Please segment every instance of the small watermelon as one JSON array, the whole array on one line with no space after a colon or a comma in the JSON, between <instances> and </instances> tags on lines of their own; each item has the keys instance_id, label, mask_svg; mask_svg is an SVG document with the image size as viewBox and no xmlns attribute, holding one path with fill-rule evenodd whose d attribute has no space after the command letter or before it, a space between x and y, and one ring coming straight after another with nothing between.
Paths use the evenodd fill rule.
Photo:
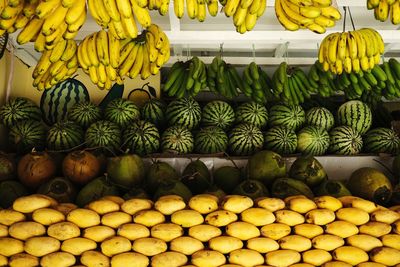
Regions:
<instances>
[{"instance_id":1,"label":"small watermelon","mask_svg":"<svg viewBox=\"0 0 400 267\"><path fill-rule=\"evenodd\" d=\"M330 132L330 146L329 151L334 154L345 155L355 155L361 152L363 145L363 141L361 135L357 131L352 128L348 126L341 126L333 128Z\"/></svg>"},{"instance_id":2,"label":"small watermelon","mask_svg":"<svg viewBox=\"0 0 400 267\"><path fill-rule=\"evenodd\" d=\"M232 129L229 135L229 145L230 151L233 155L244 156L251 155L258 151L262 149L264 141L263 134L259 128L251 124L243 123L238 125Z\"/></svg>"},{"instance_id":3,"label":"small watermelon","mask_svg":"<svg viewBox=\"0 0 400 267\"><path fill-rule=\"evenodd\" d=\"M166 108L166 104L160 100L155 98L154 98L152 99L151 99L145 103L141 110L141 115L142 119L150 122L156 125L159 129L163 129L164 128L166 123L165 112Z\"/></svg>"},{"instance_id":4,"label":"small watermelon","mask_svg":"<svg viewBox=\"0 0 400 267\"><path fill-rule=\"evenodd\" d=\"M296 152L297 144L297 136L294 130L281 126L276 126L267 130L264 135L264 148L275 152L282 155L294 154Z\"/></svg>"},{"instance_id":5,"label":"small watermelon","mask_svg":"<svg viewBox=\"0 0 400 267\"><path fill-rule=\"evenodd\" d=\"M84 143L84 132L82 128L74 122L70 121L66 121L62 122L58 122L53 125L49 130L47 134L46 142L49 149L58 151L61 150L69 150L78 146Z\"/></svg>"},{"instance_id":6,"label":"small watermelon","mask_svg":"<svg viewBox=\"0 0 400 267\"><path fill-rule=\"evenodd\" d=\"M52 89L44 90L40 102L40 108L45 122L49 125L51 125L57 122L66 120L67 116L68 110L77 103L85 101L87 102L90 101L89 94L84 84L77 80L72 78L70 78L58 84L51 88Z\"/></svg>"},{"instance_id":7,"label":"small watermelon","mask_svg":"<svg viewBox=\"0 0 400 267\"><path fill-rule=\"evenodd\" d=\"M267 125L268 119L268 112L265 106L255 102L246 102L237 107L235 111L236 121L237 124L243 123L247 123L255 126L262 129L263 128Z\"/></svg>"},{"instance_id":8,"label":"small watermelon","mask_svg":"<svg viewBox=\"0 0 400 267\"><path fill-rule=\"evenodd\" d=\"M1 123L9 127L10 127L19 121L26 120L30 120L41 121L41 112L38 106L32 101L26 98L21 97L17 97L12 99L0 108L0 115Z\"/></svg>"},{"instance_id":9,"label":"small watermelon","mask_svg":"<svg viewBox=\"0 0 400 267\"><path fill-rule=\"evenodd\" d=\"M303 154L307 155L314 156L324 155L329 148L330 138L328 133L325 129L314 126L307 126L302 129L298 132L297 139L298 137L297 144L297 150Z\"/></svg>"},{"instance_id":10,"label":"small watermelon","mask_svg":"<svg viewBox=\"0 0 400 267\"><path fill-rule=\"evenodd\" d=\"M140 112L138 107L131 101L126 99L119 98L115 99L108 104L104 112L104 118L107 120L115 123L121 127L124 128L133 122L140 119Z\"/></svg>"},{"instance_id":11,"label":"small watermelon","mask_svg":"<svg viewBox=\"0 0 400 267\"><path fill-rule=\"evenodd\" d=\"M339 107L337 113L337 121L338 125L350 126L360 134L362 135L366 133L370 128L372 124L372 113L368 105L358 100L352 100L347 102L346 102Z\"/></svg>"},{"instance_id":12,"label":"small watermelon","mask_svg":"<svg viewBox=\"0 0 400 267\"><path fill-rule=\"evenodd\" d=\"M142 120L135 122L126 128L123 133L124 143L122 147L125 149L129 149L131 153L134 153L142 156L154 153L158 151L160 144L160 136L158 130L156 126L150 122Z\"/></svg>"},{"instance_id":13,"label":"small watermelon","mask_svg":"<svg viewBox=\"0 0 400 267\"><path fill-rule=\"evenodd\" d=\"M25 121L20 121L16 123L10 127L9 136L9 144L14 147L16 152L21 154L26 153L30 151L34 148L38 150L42 150L45 146L46 134L46 129L42 122L31 120L23 120Z\"/></svg>"},{"instance_id":14,"label":"small watermelon","mask_svg":"<svg viewBox=\"0 0 400 267\"><path fill-rule=\"evenodd\" d=\"M120 148L121 142L121 131L117 124L109 121L102 120L94 123L87 129L85 136L85 142L87 147L92 148L100 147L101 148L105 148L111 150L115 150Z\"/></svg>"},{"instance_id":15,"label":"small watermelon","mask_svg":"<svg viewBox=\"0 0 400 267\"><path fill-rule=\"evenodd\" d=\"M68 112L68 119L75 122L83 128L85 129L87 128L93 123L102 119L102 112L100 108L91 102L89 102L83 101L85 102L81 102L77 103L73 106L71 108Z\"/></svg>"},{"instance_id":16,"label":"small watermelon","mask_svg":"<svg viewBox=\"0 0 400 267\"><path fill-rule=\"evenodd\" d=\"M270 110L269 123L270 127L277 126L284 126L290 129L297 131L305 122L305 113L302 107L298 105L291 105L281 103L283 104L277 104L271 107Z\"/></svg>"},{"instance_id":17,"label":"small watermelon","mask_svg":"<svg viewBox=\"0 0 400 267\"><path fill-rule=\"evenodd\" d=\"M325 129L325 130L329 131L334 125L334 117L332 113L327 109L323 107L316 107L312 108L306 112L306 124L310 126L314 126Z\"/></svg>"},{"instance_id":18,"label":"small watermelon","mask_svg":"<svg viewBox=\"0 0 400 267\"><path fill-rule=\"evenodd\" d=\"M190 130L197 128L200 122L201 118L201 109L199 104L191 97L183 98L172 101L168 106L166 112L166 116L169 126L173 126L178 125L183 126Z\"/></svg>"},{"instance_id":19,"label":"small watermelon","mask_svg":"<svg viewBox=\"0 0 400 267\"><path fill-rule=\"evenodd\" d=\"M214 126L210 126L201 129L195 136L195 152L202 154L212 154L224 152L227 150L228 142L228 138L225 132L221 128Z\"/></svg>"},{"instance_id":20,"label":"small watermelon","mask_svg":"<svg viewBox=\"0 0 400 267\"><path fill-rule=\"evenodd\" d=\"M173 126L166 129L162 135L161 140L161 147L163 152L170 152L180 154L184 154L191 153L193 149L194 145L194 141L192 133L185 127L181 126Z\"/></svg>"},{"instance_id":21,"label":"small watermelon","mask_svg":"<svg viewBox=\"0 0 400 267\"><path fill-rule=\"evenodd\" d=\"M235 114L233 108L226 102L217 100L207 103L202 110L202 125L206 127L211 126L217 126L223 130L227 130L231 128L235 120Z\"/></svg>"},{"instance_id":22,"label":"small watermelon","mask_svg":"<svg viewBox=\"0 0 400 267\"><path fill-rule=\"evenodd\" d=\"M392 129L386 128L376 128L369 131L363 136L364 148L366 152L375 153L381 153L396 154L399 150L400 140L397 134Z\"/></svg>"}]
</instances>

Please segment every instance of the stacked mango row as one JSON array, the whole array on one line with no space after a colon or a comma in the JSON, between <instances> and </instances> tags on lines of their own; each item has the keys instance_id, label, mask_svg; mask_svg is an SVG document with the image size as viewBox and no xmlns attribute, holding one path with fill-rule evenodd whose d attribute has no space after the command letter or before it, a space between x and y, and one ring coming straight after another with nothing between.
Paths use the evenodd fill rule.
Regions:
<instances>
[{"instance_id":1,"label":"stacked mango row","mask_svg":"<svg viewBox=\"0 0 400 267\"><path fill-rule=\"evenodd\" d=\"M400 264L400 207L384 208L370 201L354 197L335 198L328 196L318 197L312 200L299 195L283 199L265 198L254 201L246 196L230 195L220 201L213 195L204 194L195 196L186 203L180 196L164 196L154 202L144 199L124 200L118 197L110 196L92 202L82 209L73 204L60 204L45 195L32 195L18 198L11 209L0 210L0 266L96 266L153 266L157 267L194 266L346 266L395 266Z\"/></svg>"}]
</instances>

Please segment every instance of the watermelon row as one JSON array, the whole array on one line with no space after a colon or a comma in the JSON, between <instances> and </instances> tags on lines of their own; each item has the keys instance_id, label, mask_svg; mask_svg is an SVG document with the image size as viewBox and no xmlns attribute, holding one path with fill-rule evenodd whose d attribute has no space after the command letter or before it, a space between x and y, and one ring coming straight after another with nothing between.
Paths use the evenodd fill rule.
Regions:
<instances>
[{"instance_id":1,"label":"watermelon row","mask_svg":"<svg viewBox=\"0 0 400 267\"><path fill-rule=\"evenodd\" d=\"M324 107L313 107L306 112L301 106L278 103L268 108L255 102L247 102L240 105L235 109L228 103L223 101L212 101L201 107L199 103L192 98L183 98L172 101L167 105L159 99L149 99L140 110L131 100L119 98L113 100L103 109L83 98L68 109L64 120L53 123L48 130L40 120L40 110L32 101L22 98L17 98L4 105L0 110L1 121L10 128L10 142L15 145L17 152L25 152L34 148L41 149L46 148L57 151L69 150L79 147L100 148L115 153L127 151L141 155L153 154L159 151L181 154L193 153L210 154L227 152L232 155L241 156L251 155L264 148L285 155L299 153L310 155L323 155L327 153L343 155L354 155L361 152L384 153L396 153L399 149L400 140L393 130L381 127L370 130L372 123L372 113L368 105L356 100L347 102L340 106L335 115ZM49 101L48 106L56 105L58 101ZM59 117L56 111L51 118ZM50 117L43 117L47 123Z\"/></svg>"}]
</instances>

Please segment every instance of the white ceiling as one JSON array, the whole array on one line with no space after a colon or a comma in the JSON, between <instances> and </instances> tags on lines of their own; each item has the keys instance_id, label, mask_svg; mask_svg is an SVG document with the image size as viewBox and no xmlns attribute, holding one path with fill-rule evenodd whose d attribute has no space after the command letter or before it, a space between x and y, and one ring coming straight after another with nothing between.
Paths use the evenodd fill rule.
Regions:
<instances>
[{"instance_id":1,"label":"white ceiling","mask_svg":"<svg viewBox=\"0 0 400 267\"><path fill-rule=\"evenodd\" d=\"M173 53L169 64L181 58L186 58L188 54L196 54L201 55L206 63L210 61L215 54L219 52L222 44L224 57L234 64L246 64L253 60L254 55L257 59L257 63L269 65L279 64L282 60L281 55L287 52L292 64L312 64L316 58L318 45L325 36L331 32L343 30L344 13L343 6L350 7L356 28L370 27L379 31L385 41L387 49L387 56L397 57L400 53L400 31L398 26L391 24L390 20L383 22L375 20L373 12L366 9L366 0L335 0L342 14L342 19L338 21L335 27L328 29L327 33L320 35L307 30L301 30L294 32L287 31L279 24L274 11L274 0L267 0L267 8L264 14L258 21L253 31L242 34L236 32L231 18L227 18L223 12L214 17L208 16L205 22L201 23L196 20L191 20L186 16L180 20L175 17L171 0L169 15L161 16L155 11L151 12L153 22L161 27L169 37ZM22 46L17 46L17 55L28 64L41 56L33 50L32 43ZM101 29L90 16L80 31L77 37L78 41L88 34ZM346 30L352 30L349 15L346 22Z\"/></svg>"}]
</instances>

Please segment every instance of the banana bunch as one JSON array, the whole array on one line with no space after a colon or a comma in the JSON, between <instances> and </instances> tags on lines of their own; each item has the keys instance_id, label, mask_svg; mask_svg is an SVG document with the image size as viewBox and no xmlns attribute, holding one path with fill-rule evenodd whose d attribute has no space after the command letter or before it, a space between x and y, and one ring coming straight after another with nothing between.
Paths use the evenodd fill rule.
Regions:
<instances>
[{"instance_id":1,"label":"banana bunch","mask_svg":"<svg viewBox=\"0 0 400 267\"><path fill-rule=\"evenodd\" d=\"M32 85L41 91L45 89L49 89L56 84L65 80L69 78L76 72L78 68L77 45L75 40L68 39L61 39L55 46L52 50L45 50L42 54L33 72L32 76L34 80Z\"/></svg>"},{"instance_id":2,"label":"banana bunch","mask_svg":"<svg viewBox=\"0 0 400 267\"><path fill-rule=\"evenodd\" d=\"M384 43L379 33L373 29L367 28L353 31L338 33L334 33L330 34L324 38L320 46L318 58L319 58L319 62L323 64L323 68L325 71L329 70L336 74L340 74L344 72L349 73L353 72L357 73L361 70L366 71L371 70L374 66L380 62L381 55L384 51Z\"/></svg>"},{"instance_id":3,"label":"banana bunch","mask_svg":"<svg viewBox=\"0 0 400 267\"><path fill-rule=\"evenodd\" d=\"M233 17L233 21L236 28L236 31L242 34L253 29L256 23L258 18L264 14L266 7L266 0L220 0L220 2L224 7L223 9L226 16L229 17Z\"/></svg>"},{"instance_id":4,"label":"banana bunch","mask_svg":"<svg viewBox=\"0 0 400 267\"><path fill-rule=\"evenodd\" d=\"M144 0L137 2L141 5L146 5L142 7L146 7L150 10L158 10L159 14L163 16L167 15L167 14L169 10L169 6L170 0Z\"/></svg>"},{"instance_id":5,"label":"banana bunch","mask_svg":"<svg viewBox=\"0 0 400 267\"><path fill-rule=\"evenodd\" d=\"M296 67L289 67L286 62L282 62L278 68L274 73L272 79L273 94L278 97L284 102L297 105L303 102L311 97L310 93L315 93L317 90L317 88L312 86L308 79L307 75L300 68Z\"/></svg>"},{"instance_id":6,"label":"banana bunch","mask_svg":"<svg viewBox=\"0 0 400 267\"><path fill-rule=\"evenodd\" d=\"M328 97L332 96L338 91L337 87L335 83L336 81L335 77L331 71L330 70L326 71L323 70L322 64L317 61L311 66L311 67L309 71L308 78L309 81L312 86L312 87L317 89L317 93L323 97Z\"/></svg>"},{"instance_id":7,"label":"banana bunch","mask_svg":"<svg viewBox=\"0 0 400 267\"><path fill-rule=\"evenodd\" d=\"M89 75L92 82L102 89L110 89L115 81L122 83L121 79L118 75L118 70L120 62L120 41L112 33L102 30L85 37L83 41L79 44L77 51L77 56L79 65L83 70L83 71Z\"/></svg>"},{"instance_id":8,"label":"banana bunch","mask_svg":"<svg viewBox=\"0 0 400 267\"><path fill-rule=\"evenodd\" d=\"M149 11L146 7L148 1L142 0L88 0L88 6L91 14L97 23L104 29L108 28L110 33L118 39L135 38L138 36L138 29L136 21L144 28L151 26L151 19Z\"/></svg>"},{"instance_id":9,"label":"banana bunch","mask_svg":"<svg viewBox=\"0 0 400 267\"><path fill-rule=\"evenodd\" d=\"M174 12L177 18L181 19L185 12L185 3L186 1L186 6L188 17L191 19L196 19L200 22L203 22L206 18L207 14L207 10L210 15L214 17L218 14L218 0L173 0L174 8Z\"/></svg>"},{"instance_id":10,"label":"banana bunch","mask_svg":"<svg viewBox=\"0 0 400 267\"><path fill-rule=\"evenodd\" d=\"M265 71L260 68L254 61L247 66L245 68L243 72L243 77L241 81L243 84L243 86L239 87L244 94L256 102L264 104L269 101L273 101L275 97L274 96L271 91L272 85L272 81Z\"/></svg>"},{"instance_id":11,"label":"banana bunch","mask_svg":"<svg viewBox=\"0 0 400 267\"><path fill-rule=\"evenodd\" d=\"M284 28L288 30L293 31L306 28L316 33L321 34L326 32L326 28L334 26L336 21L341 19L341 15L337 8L333 7L331 0L277 0L275 3L275 13L279 21Z\"/></svg>"},{"instance_id":12,"label":"banana bunch","mask_svg":"<svg viewBox=\"0 0 400 267\"><path fill-rule=\"evenodd\" d=\"M141 35L134 39L124 40L121 41L120 62L118 70L119 77L129 76L132 79L140 74L143 80L148 78L149 76L157 74L162 66L169 60L170 54L170 47L168 38L162 30L156 24L151 24L147 30L143 31Z\"/></svg>"},{"instance_id":13,"label":"banana bunch","mask_svg":"<svg viewBox=\"0 0 400 267\"><path fill-rule=\"evenodd\" d=\"M171 97L181 98L187 95L194 96L207 87L207 75L206 66L199 58L195 56L190 60L185 62L179 61L175 62L172 66L163 89L166 94Z\"/></svg>"},{"instance_id":14,"label":"banana bunch","mask_svg":"<svg viewBox=\"0 0 400 267\"><path fill-rule=\"evenodd\" d=\"M387 20L390 17L392 24L396 24L394 25L400 24L400 1L398 0L367 0L367 8L370 10L374 9L374 13L375 19L380 21L383 22Z\"/></svg>"},{"instance_id":15,"label":"banana bunch","mask_svg":"<svg viewBox=\"0 0 400 267\"><path fill-rule=\"evenodd\" d=\"M22 29L17 38L18 44L24 44L28 42L35 42L34 48L41 53L45 50L51 50L56 46L58 42L64 39L73 39L86 20L86 4L85 0L51 0L47 1L41 0L35 0L19 1L14 0L8 1L8 5L1 12L0 28L4 31L12 32L18 29ZM0 4L0 10L2 9Z\"/></svg>"}]
</instances>

